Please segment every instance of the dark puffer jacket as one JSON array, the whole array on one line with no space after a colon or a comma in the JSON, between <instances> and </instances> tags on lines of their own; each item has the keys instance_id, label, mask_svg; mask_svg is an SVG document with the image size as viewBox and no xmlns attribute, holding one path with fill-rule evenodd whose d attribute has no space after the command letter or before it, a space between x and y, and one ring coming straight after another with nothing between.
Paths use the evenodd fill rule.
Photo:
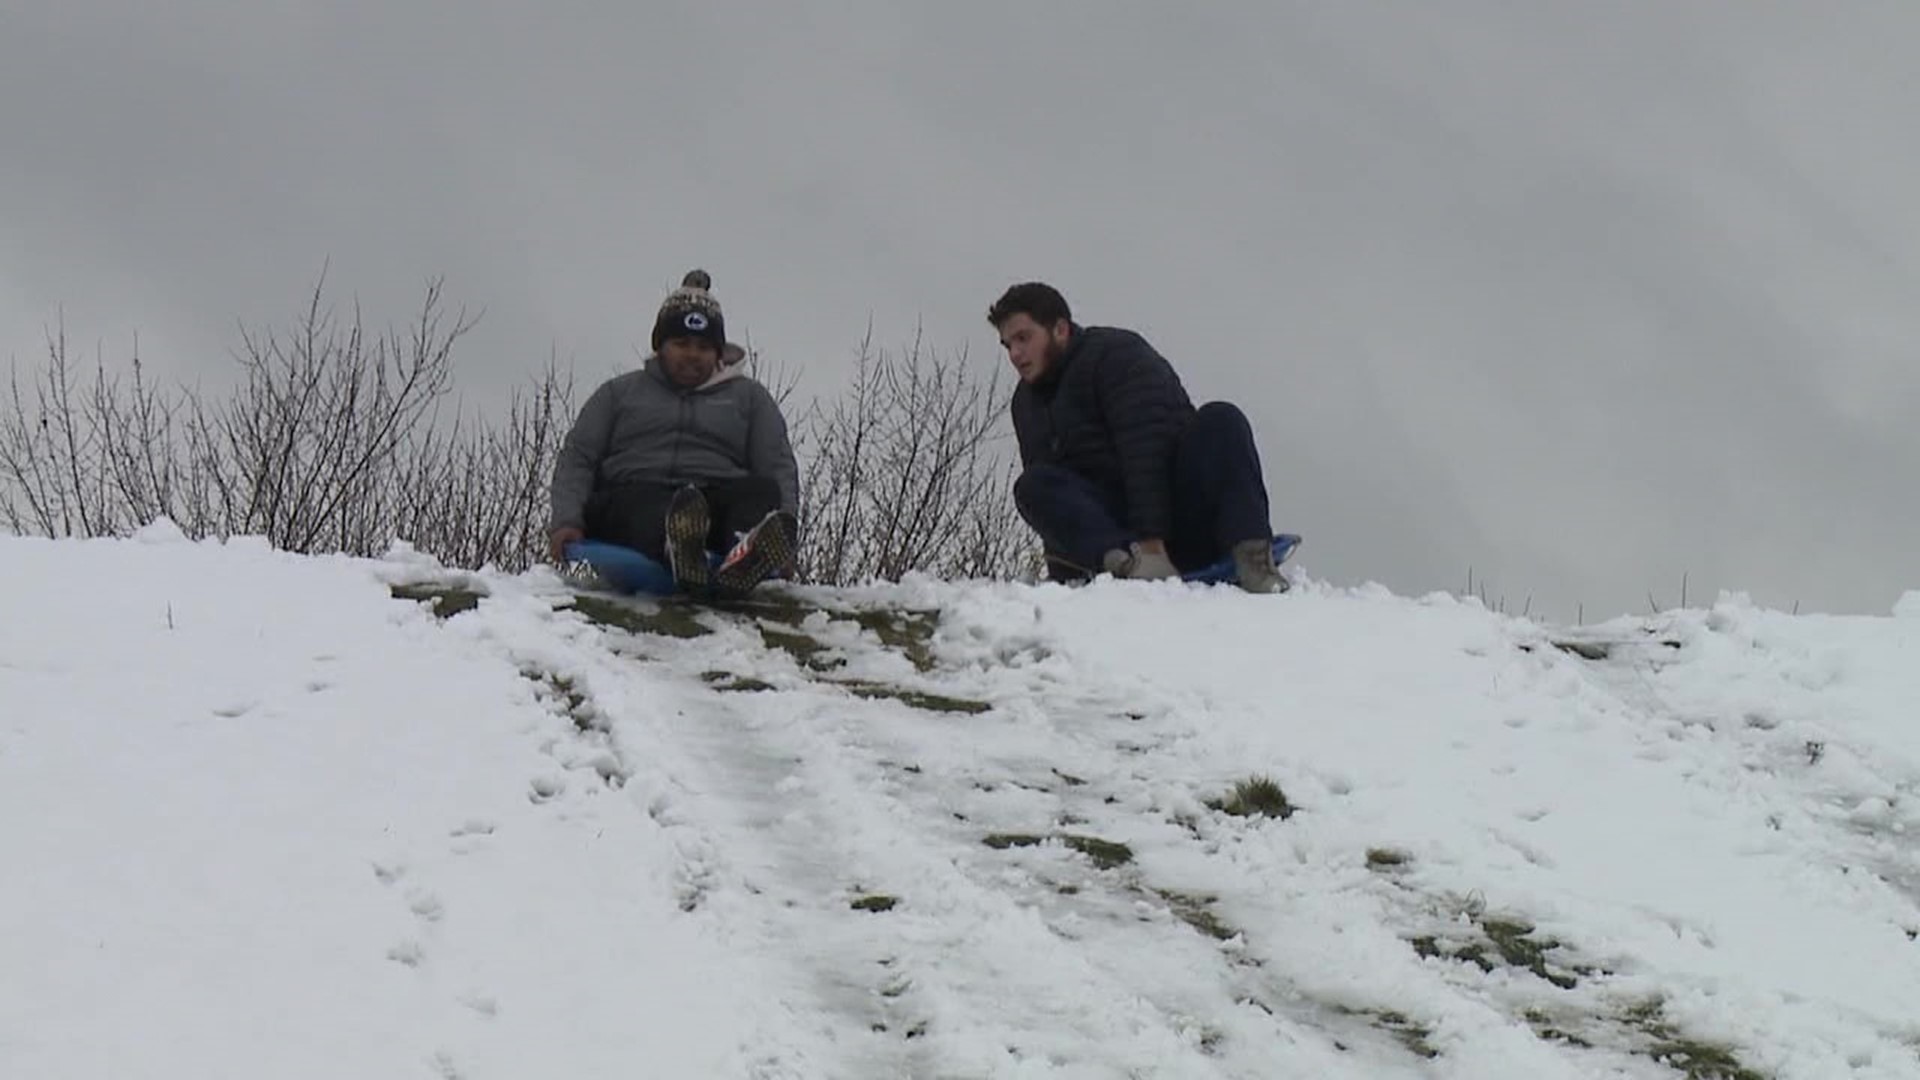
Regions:
<instances>
[{"instance_id":1,"label":"dark puffer jacket","mask_svg":"<svg viewBox=\"0 0 1920 1080\"><path fill-rule=\"evenodd\" d=\"M1025 468L1044 463L1064 466L1091 481L1115 508L1124 507L1124 523L1139 536L1165 538L1171 530L1172 504L1171 475L1175 441L1196 411L1172 366L1138 333L1120 328L1072 326L1068 349L1038 383L1019 385L1009 407Z\"/></svg>"}]
</instances>

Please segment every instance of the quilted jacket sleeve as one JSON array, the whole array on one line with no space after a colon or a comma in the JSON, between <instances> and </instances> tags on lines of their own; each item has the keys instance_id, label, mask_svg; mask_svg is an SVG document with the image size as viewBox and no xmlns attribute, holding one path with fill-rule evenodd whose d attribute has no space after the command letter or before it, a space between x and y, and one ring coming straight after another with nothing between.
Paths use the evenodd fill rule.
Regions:
<instances>
[{"instance_id":1,"label":"quilted jacket sleeve","mask_svg":"<svg viewBox=\"0 0 1920 1080\"><path fill-rule=\"evenodd\" d=\"M764 386L756 382L753 386L754 391L750 422L748 453L748 469L752 475L773 477L780 488L782 509L797 513L799 501L799 478L795 453L792 447L787 423L777 401Z\"/></svg>"},{"instance_id":2,"label":"quilted jacket sleeve","mask_svg":"<svg viewBox=\"0 0 1920 1080\"><path fill-rule=\"evenodd\" d=\"M550 489L551 511L549 530L567 526L583 528L585 505L592 490L600 463L606 455L612 431L615 408L614 391L611 382L599 387L583 405L557 455Z\"/></svg>"},{"instance_id":3,"label":"quilted jacket sleeve","mask_svg":"<svg viewBox=\"0 0 1920 1080\"><path fill-rule=\"evenodd\" d=\"M1097 382L1104 414L1125 488L1129 520L1126 524L1141 537L1165 538L1172 529L1172 457L1180 427L1188 411L1188 398L1170 364L1140 336L1126 331L1117 336L1100 360L1101 369Z\"/></svg>"}]
</instances>

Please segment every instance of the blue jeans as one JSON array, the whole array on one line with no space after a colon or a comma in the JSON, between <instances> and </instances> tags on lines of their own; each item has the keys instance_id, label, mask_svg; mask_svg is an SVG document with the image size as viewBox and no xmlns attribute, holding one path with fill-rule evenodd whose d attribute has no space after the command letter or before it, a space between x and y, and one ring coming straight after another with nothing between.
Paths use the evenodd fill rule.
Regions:
<instances>
[{"instance_id":1,"label":"blue jeans","mask_svg":"<svg viewBox=\"0 0 1920 1080\"><path fill-rule=\"evenodd\" d=\"M1176 440L1172 465L1173 519L1166 540L1170 559L1183 572L1196 570L1227 557L1236 542L1271 536L1269 499L1251 427L1244 413L1231 403L1215 402L1201 407ZM1062 465L1038 464L1024 471L1013 486L1016 506L1023 519L1040 536L1053 581L1086 579L1101 571L1104 553L1141 539L1124 524L1127 516L1124 498Z\"/></svg>"}]
</instances>

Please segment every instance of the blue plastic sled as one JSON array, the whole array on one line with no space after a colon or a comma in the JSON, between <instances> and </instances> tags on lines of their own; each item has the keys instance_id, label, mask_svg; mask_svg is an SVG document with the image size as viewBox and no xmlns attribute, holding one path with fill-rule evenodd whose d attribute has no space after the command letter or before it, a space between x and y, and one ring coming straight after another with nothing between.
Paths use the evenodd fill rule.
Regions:
<instances>
[{"instance_id":1,"label":"blue plastic sled","mask_svg":"<svg viewBox=\"0 0 1920 1080\"><path fill-rule=\"evenodd\" d=\"M669 596L681 591L669 567L637 550L601 541L586 540L568 544L564 553L568 560L588 563L608 587L619 593L634 595ZM708 553L710 566L717 570L723 559L722 554Z\"/></svg>"},{"instance_id":2,"label":"blue plastic sled","mask_svg":"<svg viewBox=\"0 0 1920 1080\"><path fill-rule=\"evenodd\" d=\"M568 544L564 554L569 560L588 563L610 588L625 594L672 595L679 589L668 567L636 550L600 541L586 540ZM1232 560L1228 557L1206 567L1182 574L1184 581L1209 584L1234 581L1236 575ZM1284 564L1303 540L1296 534L1277 534L1273 539L1273 559L1276 566ZM716 567L721 556L711 555Z\"/></svg>"},{"instance_id":3,"label":"blue plastic sled","mask_svg":"<svg viewBox=\"0 0 1920 1080\"><path fill-rule=\"evenodd\" d=\"M1212 584L1235 581L1237 577L1232 559L1228 557L1203 568L1182 574L1183 581ZM1276 566L1283 565L1301 543L1302 537L1294 534L1275 534L1272 543L1272 556Z\"/></svg>"}]
</instances>

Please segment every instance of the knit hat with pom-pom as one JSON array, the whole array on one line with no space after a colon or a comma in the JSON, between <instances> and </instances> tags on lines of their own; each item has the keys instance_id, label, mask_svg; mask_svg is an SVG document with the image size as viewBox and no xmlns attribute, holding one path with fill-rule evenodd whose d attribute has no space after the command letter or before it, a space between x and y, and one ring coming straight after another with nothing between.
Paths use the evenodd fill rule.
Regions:
<instances>
[{"instance_id":1,"label":"knit hat with pom-pom","mask_svg":"<svg viewBox=\"0 0 1920 1080\"><path fill-rule=\"evenodd\" d=\"M665 341L677 338L696 338L710 341L718 352L726 353L727 347L723 312L720 303L711 293L711 277L703 270L696 269L686 275L680 287L668 295L658 312L651 339L652 348L657 352Z\"/></svg>"}]
</instances>

